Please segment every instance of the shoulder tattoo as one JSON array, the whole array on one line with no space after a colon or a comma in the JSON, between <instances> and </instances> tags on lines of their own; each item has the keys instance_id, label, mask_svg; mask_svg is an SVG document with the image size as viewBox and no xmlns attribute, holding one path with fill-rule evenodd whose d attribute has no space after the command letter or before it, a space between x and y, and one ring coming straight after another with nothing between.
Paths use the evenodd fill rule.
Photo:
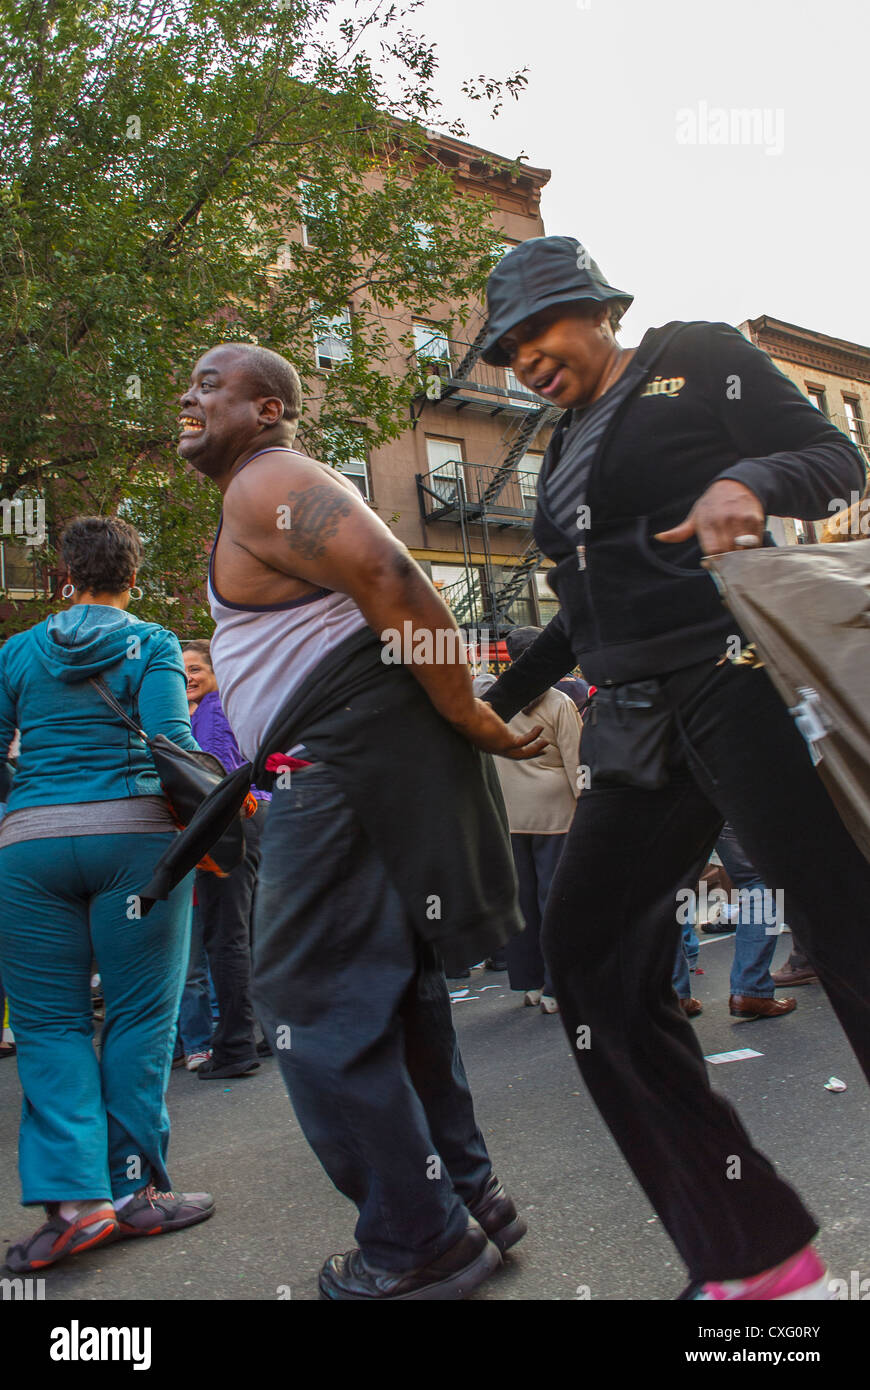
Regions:
<instances>
[{"instance_id":1,"label":"shoulder tattoo","mask_svg":"<svg viewBox=\"0 0 870 1390\"><path fill-rule=\"evenodd\" d=\"M338 488L325 484L317 484L301 492L291 492L287 494L290 524L287 530L291 547L307 559L320 558L326 551L326 541L332 538L338 530L340 520L352 511L353 501Z\"/></svg>"}]
</instances>

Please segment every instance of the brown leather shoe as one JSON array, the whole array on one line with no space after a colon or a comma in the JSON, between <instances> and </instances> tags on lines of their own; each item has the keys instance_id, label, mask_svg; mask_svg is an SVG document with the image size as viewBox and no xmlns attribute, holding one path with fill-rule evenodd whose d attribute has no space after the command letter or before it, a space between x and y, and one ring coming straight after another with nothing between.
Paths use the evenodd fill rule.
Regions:
<instances>
[{"instance_id":1,"label":"brown leather shoe","mask_svg":"<svg viewBox=\"0 0 870 1390\"><path fill-rule=\"evenodd\" d=\"M736 995L731 995L729 1001L729 1008L731 1016L747 1019L772 1018L780 1017L793 1012L796 1008L796 1000L791 997L779 1000L773 998Z\"/></svg>"},{"instance_id":2,"label":"brown leather shoe","mask_svg":"<svg viewBox=\"0 0 870 1390\"><path fill-rule=\"evenodd\" d=\"M771 973L771 978L776 987L794 987L818 982L818 975L809 965L803 966L792 966L788 961L780 970Z\"/></svg>"},{"instance_id":3,"label":"brown leather shoe","mask_svg":"<svg viewBox=\"0 0 870 1390\"><path fill-rule=\"evenodd\" d=\"M703 1012L703 1007L700 1001L693 997L688 998L681 998L679 1001L681 1007L687 1017L693 1018L699 1015Z\"/></svg>"}]
</instances>

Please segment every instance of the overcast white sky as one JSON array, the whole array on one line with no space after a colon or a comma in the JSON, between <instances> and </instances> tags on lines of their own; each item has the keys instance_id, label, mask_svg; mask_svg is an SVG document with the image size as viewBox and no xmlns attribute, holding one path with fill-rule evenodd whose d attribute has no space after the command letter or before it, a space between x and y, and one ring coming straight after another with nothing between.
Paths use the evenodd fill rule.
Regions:
<instances>
[{"instance_id":1,"label":"overcast white sky","mask_svg":"<svg viewBox=\"0 0 870 1390\"><path fill-rule=\"evenodd\" d=\"M870 21L866 0L483 0L428 0L411 22L437 43L442 63L437 85L449 114L463 117L474 142L508 156L524 152L531 163L553 170L542 204L547 232L575 235L584 242L613 284L637 296L624 322L624 345L637 342L647 327L676 319L721 319L735 324L763 313L870 346L870 171L867 160L870 105ZM768 126L760 144L688 144L677 141L678 111L689 111L714 139L714 108L767 111ZM474 73L503 74L522 65L529 68L529 86L518 102L509 100L496 120L460 96L461 79ZM691 133L687 116L681 116L683 134Z\"/></svg>"}]
</instances>

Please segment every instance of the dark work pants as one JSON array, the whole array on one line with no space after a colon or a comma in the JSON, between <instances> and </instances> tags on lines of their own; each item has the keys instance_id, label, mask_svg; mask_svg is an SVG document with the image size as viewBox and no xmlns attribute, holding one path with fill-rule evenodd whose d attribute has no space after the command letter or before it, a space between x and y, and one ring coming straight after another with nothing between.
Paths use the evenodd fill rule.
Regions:
<instances>
[{"instance_id":1,"label":"dark work pants","mask_svg":"<svg viewBox=\"0 0 870 1390\"><path fill-rule=\"evenodd\" d=\"M763 670L711 664L709 675L678 673L666 682L678 712L670 783L659 791L594 786L583 792L551 890L542 939L573 1054L596 1104L696 1281L749 1277L786 1259L811 1239L817 1226L796 1195L754 1147L731 1105L711 1091L694 1030L677 1005L670 980L680 931L675 908L677 890L694 886L726 818L769 889L783 889L786 920L795 927L866 1072L870 1061L869 866L855 846L811 764L803 739Z\"/></svg>"},{"instance_id":2,"label":"dark work pants","mask_svg":"<svg viewBox=\"0 0 870 1390\"><path fill-rule=\"evenodd\" d=\"M511 990L542 990L546 995L553 992L540 944L541 927L552 880L566 840L566 834L541 835L511 833L511 845L518 878L518 897L525 928L519 936L511 938L505 949Z\"/></svg>"},{"instance_id":3,"label":"dark work pants","mask_svg":"<svg viewBox=\"0 0 870 1390\"><path fill-rule=\"evenodd\" d=\"M251 988L251 935L255 895L260 859L260 844L268 803L259 802L256 814L245 822L246 853L243 862L225 878L201 871L196 874L196 889L205 948L218 1003L219 1017L211 1042L215 1064L257 1061Z\"/></svg>"},{"instance_id":4,"label":"dark work pants","mask_svg":"<svg viewBox=\"0 0 870 1390\"><path fill-rule=\"evenodd\" d=\"M405 910L379 858L328 768L321 765L292 775L290 788L275 790L265 834L254 930L255 1002L303 1132L334 1185L359 1207L356 1240L370 1265L401 1272L428 1264L463 1237L468 1219L464 1203L477 1197L492 1168L477 1122L453 1027L450 1000L438 955L414 935Z\"/></svg>"}]
</instances>

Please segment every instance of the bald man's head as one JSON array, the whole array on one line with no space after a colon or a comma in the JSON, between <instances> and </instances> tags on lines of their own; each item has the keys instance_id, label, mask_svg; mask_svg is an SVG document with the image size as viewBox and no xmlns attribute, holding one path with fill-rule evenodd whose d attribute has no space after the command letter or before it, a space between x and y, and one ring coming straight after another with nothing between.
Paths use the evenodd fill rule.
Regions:
<instances>
[{"instance_id":1,"label":"bald man's head","mask_svg":"<svg viewBox=\"0 0 870 1390\"><path fill-rule=\"evenodd\" d=\"M193 367L190 385L181 400L179 454L206 475L216 479L226 475L238 459L253 447L287 447L292 444L301 410L301 383L293 366L279 354L257 345L229 342L208 350Z\"/></svg>"},{"instance_id":2,"label":"bald man's head","mask_svg":"<svg viewBox=\"0 0 870 1390\"><path fill-rule=\"evenodd\" d=\"M252 399L274 397L282 401L284 408L284 420L297 421L301 413L301 384L298 374L290 362L276 352L258 345L243 343L225 343L211 351L237 352L244 366L245 374L251 385Z\"/></svg>"}]
</instances>

